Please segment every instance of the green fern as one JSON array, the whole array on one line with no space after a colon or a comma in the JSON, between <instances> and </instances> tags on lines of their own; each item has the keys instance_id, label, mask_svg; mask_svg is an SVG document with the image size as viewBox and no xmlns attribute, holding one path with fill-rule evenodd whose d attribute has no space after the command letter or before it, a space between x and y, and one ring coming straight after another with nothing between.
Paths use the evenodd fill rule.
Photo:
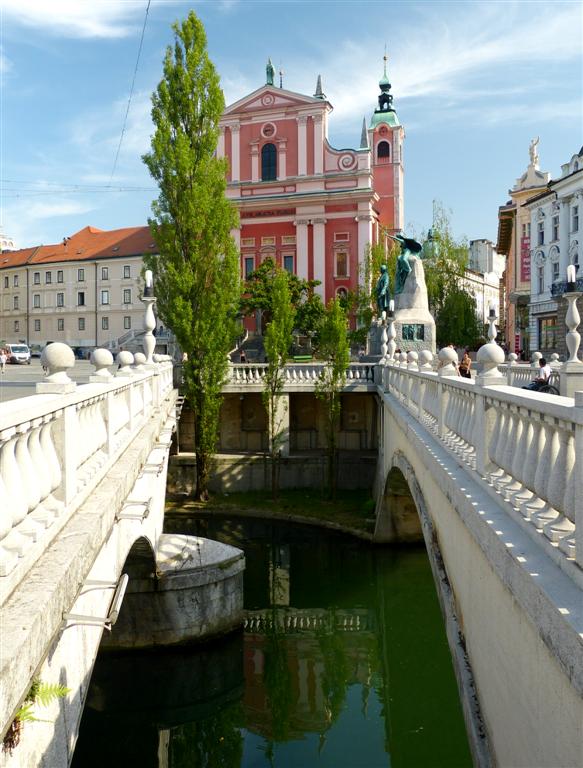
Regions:
<instances>
[{"instance_id":1,"label":"green fern","mask_svg":"<svg viewBox=\"0 0 583 768\"><path fill-rule=\"evenodd\" d=\"M41 706L48 706L53 701L59 698L63 698L69 693L70 689L57 683L46 683L38 680L33 701Z\"/></svg>"},{"instance_id":2,"label":"green fern","mask_svg":"<svg viewBox=\"0 0 583 768\"><path fill-rule=\"evenodd\" d=\"M33 714L33 703L29 704L26 704L19 709L16 714L14 719L18 719L20 722L35 721L36 719Z\"/></svg>"}]
</instances>

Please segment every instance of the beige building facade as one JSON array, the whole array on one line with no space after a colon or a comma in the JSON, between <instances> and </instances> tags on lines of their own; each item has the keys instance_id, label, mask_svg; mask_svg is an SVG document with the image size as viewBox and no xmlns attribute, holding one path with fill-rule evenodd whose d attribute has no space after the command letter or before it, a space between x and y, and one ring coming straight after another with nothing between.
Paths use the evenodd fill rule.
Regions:
<instances>
[{"instance_id":1,"label":"beige building facade","mask_svg":"<svg viewBox=\"0 0 583 768\"><path fill-rule=\"evenodd\" d=\"M140 299L142 288L143 254L156 252L149 227L138 227L107 231L87 227L59 244L3 252L0 259L0 340L7 342L25 342L33 349L42 348L49 342L60 341L79 349L81 354L99 346L116 350L128 343L143 330L144 307Z\"/></svg>"}]
</instances>

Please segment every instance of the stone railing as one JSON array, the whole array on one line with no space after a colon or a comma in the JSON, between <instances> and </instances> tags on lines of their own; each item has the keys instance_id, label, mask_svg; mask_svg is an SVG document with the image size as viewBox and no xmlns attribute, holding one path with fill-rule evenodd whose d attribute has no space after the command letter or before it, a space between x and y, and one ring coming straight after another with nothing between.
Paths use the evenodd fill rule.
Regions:
<instances>
[{"instance_id":1,"label":"stone railing","mask_svg":"<svg viewBox=\"0 0 583 768\"><path fill-rule=\"evenodd\" d=\"M504 385L481 386L470 380L400 367L389 363L382 371L383 389L391 394L469 468L477 472L495 493L496 500L506 508L564 569L573 568L567 564L574 561L583 568L583 549L580 544L576 552L576 530L583 531L583 497L580 486L583 475L583 393L578 392L571 398L548 395L543 398L536 392L522 391Z\"/></svg>"},{"instance_id":2,"label":"stone railing","mask_svg":"<svg viewBox=\"0 0 583 768\"><path fill-rule=\"evenodd\" d=\"M336 610L312 609L278 608L279 609L250 610L245 612L244 625L245 632L261 634L276 630L283 633L310 632L370 632L376 629L374 613L366 609L340 609Z\"/></svg>"},{"instance_id":3,"label":"stone railing","mask_svg":"<svg viewBox=\"0 0 583 768\"><path fill-rule=\"evenodd\" d=\"M111 354L105 350L96 350L92 358L96 369L90 383L76 386L51 359L42 359L49 368L49 376L36 386L38 394L0 404L0 591L4 594L16 585L130 444L134 437L172 393L172 363L164 358L146 367L144 355L122 352L118 358L121 366L114 377L106 368L112 361ZM67 352L66 370L74 366L73 353L63 344L55 344L45 348L60 347Z\"/></svg>"},{"instance_id":4,"label":"stone railing","mask_svg":"<svg viewBox=\"0 0 583 768\"><path fill-rule=\"evenodd\" d=\"M288 363L285 367L285 385L304 385L308 387L313 387L320 377L325 368L324 363L317 362L313 363ZM268 365L264 363L258 364L247 363L230 365L227 383L233 385L262 385ZM373 384L375 366L369 363L350 363L346 373L346 385L363 382Z\"/></svg>"}]
</instances>

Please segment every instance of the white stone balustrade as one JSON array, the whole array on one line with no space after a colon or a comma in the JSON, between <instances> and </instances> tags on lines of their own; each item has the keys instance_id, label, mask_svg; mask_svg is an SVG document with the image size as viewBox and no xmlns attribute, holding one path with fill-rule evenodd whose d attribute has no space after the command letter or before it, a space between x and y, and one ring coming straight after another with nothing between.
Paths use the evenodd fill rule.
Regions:
<instances>
[{"instance_id":1,"label":"white stone balustrade","mask_svg":"<svg viewBox=\"0 0 583 768\"><path fill-rule=\"evenodd\" d=\"M547 549L554 559L583 566L583 393L576 393L576 399L558 396L542 398L536 392L520 391L507 385L481 386L474 381L390 364L383 367L383 389L391 394L426 428L441 440L463 465L478 473L515 518L519 519L535 540ZM523 366L508 366L512 373ZM524 366L531 381L531 366Z\"/></svg>"},{"instance_id":2,"label":"white stone balustrade","mask_svg":"<svg viewBox=\"0 0 583 768\"><path fill-rule=\"evenodd\" d=\"M0 593L7 594L33 564L130 443L134 436L148 421L152 413L172 392L172 363L166 360L143 371L133 371L131 377L111 378L100 374L107 356L96 354L99 381L77 386L73 391L35 395L0 404ZM56 385L68 384L57 380Z\"/></svg>"},{"instance_id":3,"label":"white stone balustrade","mask_svg":"<svg viewBox=\"0 0 583 768\"><path fill-rule=\"evenodd\" d=\"M223 388L224 392L262 389L265 375L268 365L264 363L259 364L247 363L230 365L228 377ZM284 390L300 390L313 391L325 368L324 363L316 362L314 363L290 363L286 365L284 376ZM346 372L346 383L345 387L349 389L359 385L374 385L375 365L368 363L351 363Z\"/></svg>"}]
</instances>

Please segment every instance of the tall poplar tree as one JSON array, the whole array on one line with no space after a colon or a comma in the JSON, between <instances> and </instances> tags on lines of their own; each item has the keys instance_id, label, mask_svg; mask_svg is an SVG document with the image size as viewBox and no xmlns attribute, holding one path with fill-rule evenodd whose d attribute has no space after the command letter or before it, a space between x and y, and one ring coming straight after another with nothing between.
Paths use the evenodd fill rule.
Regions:
<instances>
[{"instance_id":1,"label":"tall poplar tree","mask_svg":"<svg viewBox=\"0 0 583 768\"><path fill-rule=\"evenodd\" d=\"M205 30L192 10L184 21L173 25L175 44L167 48L163 66L163 77L152 97L152 118L155 129L151 142L151 151L142 157L159 188L159 198L152 203L153 218L148 220L160 255L145 257L146 264L154 273L159 315L172 330L188 358L184 363L184 380L187 397L194 411L196 466L195 498L208 499L208 482L218 437L222 385L227 371L229 351L236 335L236 315L240 292L237 248L230 233L237 224L237 214L226 196L226 160L215 157L219 131L218 123L225 106L218 75L207 54Z\"/></svg>"},{"instance_id":2,"label":"tall poplar tree","mask_svg":"<svg viewBox=\"0 0 583 768\"><path fill-rule=\"evenodd\" d=\"M331 299L326 308L324 318L320 331L319 353L325 364L319 379L316 384L315 393L316 397L324 402L326 414L326 433L328 460L328 490L330 497L334 499L336 495L336 453L336 436L341 409L341 395L346 379L346 373L350 360L349 346L347 332L347 319L346 312L339 299Z\"/></svg>"},{"instance_id":3,"label":"tall poplar tree","mask_svg":"<svg viewBox=\"0 0 583 768\"><path fill-rule=\"evenodd\" d=\"M271 482L273 499L276 500L278 495L278 482L277 463L284 434L283 423L285 415L281 410L287 406L281 401L285 382L285 366L292 341L292 333L294 325L295 311L291 303L288 275L284 270L276 268L272 285L271 306L271 320L267 326L264 341L268 362L264 380L265 387L262 393L262 398L268 414L268 431L271 466Z\"/></svg>"}]
</instances>

